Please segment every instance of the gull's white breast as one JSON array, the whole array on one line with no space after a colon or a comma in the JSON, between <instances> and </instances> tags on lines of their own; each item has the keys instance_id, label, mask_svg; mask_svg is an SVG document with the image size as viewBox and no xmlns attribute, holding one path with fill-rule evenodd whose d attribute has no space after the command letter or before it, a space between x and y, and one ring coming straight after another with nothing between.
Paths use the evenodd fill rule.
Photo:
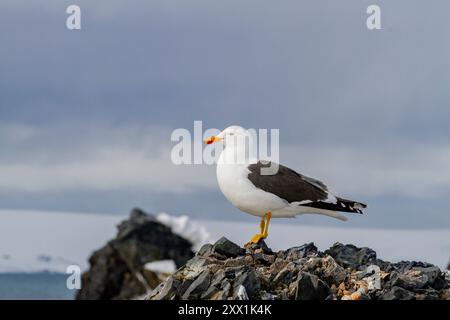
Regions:
<instances>
[{"instance_id":1,"label":"gull's white breast","mask_svg":"<svg viewBox=\"0 0 450 320\"><path fill-rule=\"evenodd\" d=\"M216 171L218 183L221 190L225 197L237 208L247 213L258 216L263 216L269 211L273 212L285 208L289 206L288 202L275 195L259 189L255 187L247 177L249 171L247 168L247 164L234 164L222 163L218 162ZM292 216L295 214L285 214L282 216Z\"/></svg>"}]
</instances>

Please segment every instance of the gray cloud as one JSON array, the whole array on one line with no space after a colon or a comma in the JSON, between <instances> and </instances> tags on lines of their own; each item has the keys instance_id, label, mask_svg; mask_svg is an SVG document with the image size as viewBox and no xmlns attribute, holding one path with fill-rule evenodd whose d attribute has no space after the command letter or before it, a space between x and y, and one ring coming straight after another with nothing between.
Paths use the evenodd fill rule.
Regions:
<instances>
[{"instance_id":1,"label":"gray cloud","mask_svg":"<svg viewBox=\"0 0 450 320\"><path fill-rule=\"evenodd\" d=\"M94 127L86 125L68 126L46 126L0 125L1 141L4 151L0 156L0 192L23 191L40 193L73 190L124 190L128 188L144 188L149 192L163 192L171 194L190 193L217 189L213 168L203 165L175 165L171 158L172 147L179 143L171 141L171 130L164 127L147 127L135 125L121 126L98 124ZM450 187L450 145L416 145L405 148L402 141L391 140L380 146L354 147L345 144L337 145L317 145L301 143L287 144L282 141L280 158L282 162L303 173L323 178L340 192L361 196L400 196L420 198L437 198L445 196ZM191 130L191 161L195 152L192 128L186 128Z\"/></svg>"},{"instance_id":2,"label":"gray cloud","mask_svg":"<svg viewBox=\"0 0 450 320\"><path fill-rule=\"evenodd\" d=\"M383 30L370 33L365 27L365 9L370 1L325 2L305 1L284 1L275 5L269 1L130 1L78 1L83 13L83 28L79 33L65 30L65 9L72 1L8 1L1 2L0 37L0 149L1 200L4 206L21 207L33 203L40 208L52 208L52 198L61 208L115 211L109 203L123 193L122 203L141 202L144 188L152 200L143 201L148 206L160 206L174 192L187 203L183 195L189 190L192 199L215 190L213 170L199 167L178 170L166 161L171 144L166 135L174 128L192 126L193 120L203 120L205 126L221 128L233 123L255 128L280 128L284 163L328 181L340 192L367 198L381 211L391 212L394 207L401 212L425 210L431 205L439 211L446 207L449 182L448 152L450 131L449 118L450 50L448 20L449 2L437 1L432 6L422 1L381 1ZM432 226L450 224L447 216L433 212ZM211 194L205 207L212 208L226 204ZM192 210L202 210L197 201L191 201ZM171 173L171 181L164 180L163 172ZM86 190L91 190L100 197L92 199ZM157 153L149 152L149 146L156 147ZM31 203L18 201L26 196ZM184 207L180 199L175 209Z\"/></svg>"}]
</instances>

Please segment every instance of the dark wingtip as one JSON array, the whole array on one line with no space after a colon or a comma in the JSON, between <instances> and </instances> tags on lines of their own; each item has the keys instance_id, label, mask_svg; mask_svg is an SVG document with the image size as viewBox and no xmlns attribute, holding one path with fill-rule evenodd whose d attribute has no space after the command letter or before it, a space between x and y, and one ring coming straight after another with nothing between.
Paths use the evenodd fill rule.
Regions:
<instances>
[{"instance_id":1,"label":"dark wingtip","mask_svg":"<svg viewBox=\"0 0 450 320\"><path fill-rule=\"evenodd\" d=\"M355 202L354 205L357 205L359 207L364 208L362 209L367 208L367 205L363 203L357 202Z\"/></svg>"},{"instance_id":2,"label":"dark wingtip","mask_svg":"<svg viewBox=\"0 0 450 320\"><path fill-rule=\"evenodd\" d=\"M367 205L363 203L357 202L355 202L353 206L357 213L362 214L363 214L365 213L361 210L367 208Z\"/></svg>"}]
</instances>

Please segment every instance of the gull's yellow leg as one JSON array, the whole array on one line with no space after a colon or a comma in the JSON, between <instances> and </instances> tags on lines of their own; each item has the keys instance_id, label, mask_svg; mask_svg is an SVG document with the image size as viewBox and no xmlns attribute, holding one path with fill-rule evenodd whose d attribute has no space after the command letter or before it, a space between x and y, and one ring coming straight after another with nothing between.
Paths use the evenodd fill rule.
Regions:
<instances>
[{"instance_id":1,"label":"gull's yellow leg","mask_svg":"<svg viewBox=\"0 0 450 320\"><path fill-rule=\"evenodd\" d=\"M260 233L263 234L265 229L265 217L261 219L260 224Z\"/></svg>"},{"instance_id":2,"label":"gull's yellow leg","mask_svg":"<svg viewBox=\"0 0 450 320\"><path fill-rule=\"evenodd\" d=\"M264 233L263 231L264 238L267 238L268 234L268 230L271 218L271 212L268 212L266 215L266 219L265 224Z\"/></svg>"},{"instance_id":3,"label":"gull's yellow leg","mask_svg":"<svg viewBox=\"0 0 450 320\"><path fill-rule=\"evenodd\" d=\"M259 243L261 240L265 239L268 235L268 228L270 221L271 216L271 212L268 212L261 221L260 224L260 233L253 236L252 239L245 245L250 245Z\"/></svg>"}]
</instances>

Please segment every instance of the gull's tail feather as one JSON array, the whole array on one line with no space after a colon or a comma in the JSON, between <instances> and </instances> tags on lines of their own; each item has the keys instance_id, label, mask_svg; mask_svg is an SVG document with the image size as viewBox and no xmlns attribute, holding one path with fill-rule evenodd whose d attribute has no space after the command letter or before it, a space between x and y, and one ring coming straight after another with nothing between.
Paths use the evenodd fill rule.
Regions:
<instances>
[{"instance_id":1,"label":"gull's tail feather","mask_svg":"<svg viewBox=\"0 0 450 320\"><path fill-rule=\"evenodd\" d=\"M295 215L311 214L315 214L324 215L343 221L347 221L347 217L336 211L323 209L310 207L306 208L307 207L299 207L301 208L297 208L297 210L295 213Z\"/></svg>"},{"instance_id":2,"label":"gull's tail feather","mask_svg":"<svg viewBox=\"0 0 450 320\"><path fill-rule=\"evenodd\" d=\"M363 214L362 208L363 209L367 207L365 204L351 200L343 199L345 198L335 197L336 200L332 202L319 201L308 203L303 204L302 206L314 208L329 211L334 211L356 213Z\"/></svg>"},{"instance_id":3,"label":"gull's tail feather","mask_svg":"<svg viewBox=\"0 0 450 320\"><path fill-rule=\"evenodd\" d=\"M362 209L367 208L367 205L363 203L351 200L349 200L341 198L337 198L338 202L338 206L339 205L343 208L339 210L341 211L348 212L352 212L356 213L363 214L363 213Z\"/></svg>"}]
</instances>

